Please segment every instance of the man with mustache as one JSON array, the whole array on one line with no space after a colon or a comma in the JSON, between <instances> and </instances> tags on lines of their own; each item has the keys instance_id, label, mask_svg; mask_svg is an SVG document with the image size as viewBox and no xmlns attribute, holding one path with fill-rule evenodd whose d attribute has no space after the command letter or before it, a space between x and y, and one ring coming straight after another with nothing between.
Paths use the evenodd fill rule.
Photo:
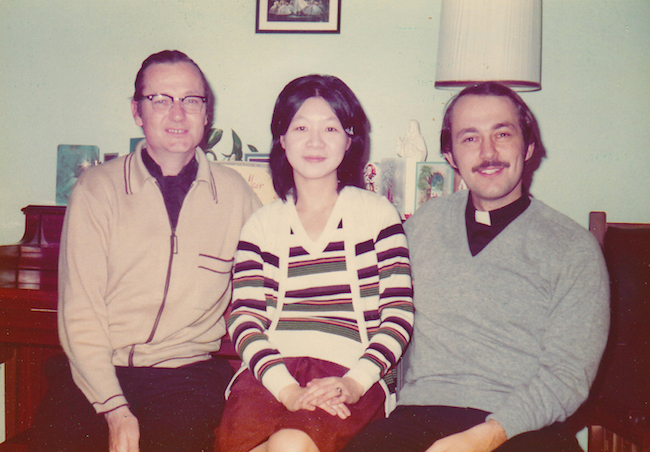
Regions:
<instances>
[{"instance_id":1,"label":"man with mustache","mask_svg":"<svg viewBox=\"0 0 650 452\"><path fill-rule=\"evenodd\" d=\"M565 216L528 195L532 173L545 153L535 117L521 98L510 89L493 81L466 88L451 102L444 116L441 138L441 152L470 189L427 202L405 224L411 255L416 313L413 338L404 360L405 375L398 393L398 406L388 418L375 422L354 439L344 451L440 452L445 451L581 451L574 437L562 422L578 409L589 393L607 338L609 323L609 280L600 248L589 232Z\"/></svg>"}]
</instances>

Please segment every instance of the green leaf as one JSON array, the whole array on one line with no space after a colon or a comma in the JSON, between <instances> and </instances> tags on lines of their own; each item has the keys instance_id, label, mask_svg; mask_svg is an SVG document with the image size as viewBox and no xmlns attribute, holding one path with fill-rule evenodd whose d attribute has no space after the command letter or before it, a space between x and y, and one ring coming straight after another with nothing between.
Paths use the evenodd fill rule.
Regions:
<instances>
[{"instance_id":1,"label":"green leaf","mask_svg":"<svg viewBox=\"0 0 650 452\"><path fill-rule=\"evenodd\" d=\"M221 129L215 128L211 128L209 133L207 141L207 149L210 149L216 145L221 139L223 134L223 130Z\"/></svg>"},{"instance_id":2,"label":"green leaf","mask_svg":"<svg viewBox=\"0 0 650 452\"><path fill-rule=\"evenodd\" d=\"M259 152L257 148L254 146L249 144L247 145L250 151L254 153L258 153Z\"/></svg>"},{"instance_id":3,"label":"green leaf","mask_svg":"<svg viewBox=\"0 0 650 452\"><path fill-rule=\"evenodd\" d=\"M206 156L211 155L212 157L212 161L217 161L217 157L215 153L211 150L207 150L203 152L205 152Z\"/></svg>"},{"instance_id":4,"label":"green leaf","mask_svg":"<svg viewBox=\"0 0 650 452\"><path fill-rule=\"evenodd\" d=\"M235 156L235 161L241 161L243 157L242 143L241 140L234 130L232 130L233 146L232 153L230 154Z\"/></svg>"}]
</instances>

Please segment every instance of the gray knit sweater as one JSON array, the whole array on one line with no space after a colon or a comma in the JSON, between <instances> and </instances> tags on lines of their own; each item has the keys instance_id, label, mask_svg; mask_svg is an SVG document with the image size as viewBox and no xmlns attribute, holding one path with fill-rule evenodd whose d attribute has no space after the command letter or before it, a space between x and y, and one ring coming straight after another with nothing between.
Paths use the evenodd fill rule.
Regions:
<instances>
[{"instance_id":1,"label":"gray knit sweater","mask_svg":"<svg viewBox=\"0 0 650 452\"><path fill-rule=\"evenodd\" d=\"M536 430L571 415L587 397L606 342L609 324L609 280L600 248L589 232L568 218L534 199L529 207L473 258L469 250L464 216L468 191L429 201L409 219L405 226L410 248L416 313L413 337L405 359L406 371L405 383L398 396L398 405L439 405L476 408L492 413L489 417L499 421L509 438L526 431Z\"/></svg>"}]
</instances>

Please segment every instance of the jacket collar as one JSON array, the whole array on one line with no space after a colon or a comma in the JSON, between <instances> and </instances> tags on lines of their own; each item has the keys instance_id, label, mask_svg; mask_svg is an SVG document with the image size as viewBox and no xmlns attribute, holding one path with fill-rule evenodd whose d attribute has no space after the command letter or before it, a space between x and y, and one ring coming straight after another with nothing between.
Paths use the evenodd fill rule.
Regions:
<instances>
[{"instance_id":1,"label":"jacket collar","mask_svg":"<svg viewBox=\"0 0 650 452\"><path fill-rule=\"evenodd\" d=\"M127 156L124 161L124 172L125 190L127 194L134 194L139 192L149 180L155 184L155 179L148 171L142 159L142 149L138 148ZM207 183L214 201L218 202L216 186L210 167L210 163L202 150L198 146L195 151L195 157L198 162L198 167L196 179L196 183Z\"/></svg>"}]
</instances>

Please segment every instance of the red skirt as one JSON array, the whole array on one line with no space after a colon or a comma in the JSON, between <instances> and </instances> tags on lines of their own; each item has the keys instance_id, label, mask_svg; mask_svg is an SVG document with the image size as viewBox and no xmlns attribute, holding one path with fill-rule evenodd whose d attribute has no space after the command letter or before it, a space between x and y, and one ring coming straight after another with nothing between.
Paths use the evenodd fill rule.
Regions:
<instances>
[{"instance_id":1,"label":"red skirt","mask_svg":"<svg viewBox=\"0 0 650 452\"><path fill-rule=\"evenodd\" d=\"M218 452L247 452L266 441L274 433L283 429L296 429L307 433L318 447L320 452L335 452L340 450L361 430L372 421L384 417L385 392L379 383L375 383L357 403L348 406L352 415L344 420L330 414L318 408L314 411L300 410L293 412L287 410L247 369L237 377L232 387L219 428L215 431L217 439L215 447ZM307 357L283 359L291 375L304 387L312 379L334 376L341 377L348 371L345 367L329 362Z\"/></svg>"}]
</instances>

